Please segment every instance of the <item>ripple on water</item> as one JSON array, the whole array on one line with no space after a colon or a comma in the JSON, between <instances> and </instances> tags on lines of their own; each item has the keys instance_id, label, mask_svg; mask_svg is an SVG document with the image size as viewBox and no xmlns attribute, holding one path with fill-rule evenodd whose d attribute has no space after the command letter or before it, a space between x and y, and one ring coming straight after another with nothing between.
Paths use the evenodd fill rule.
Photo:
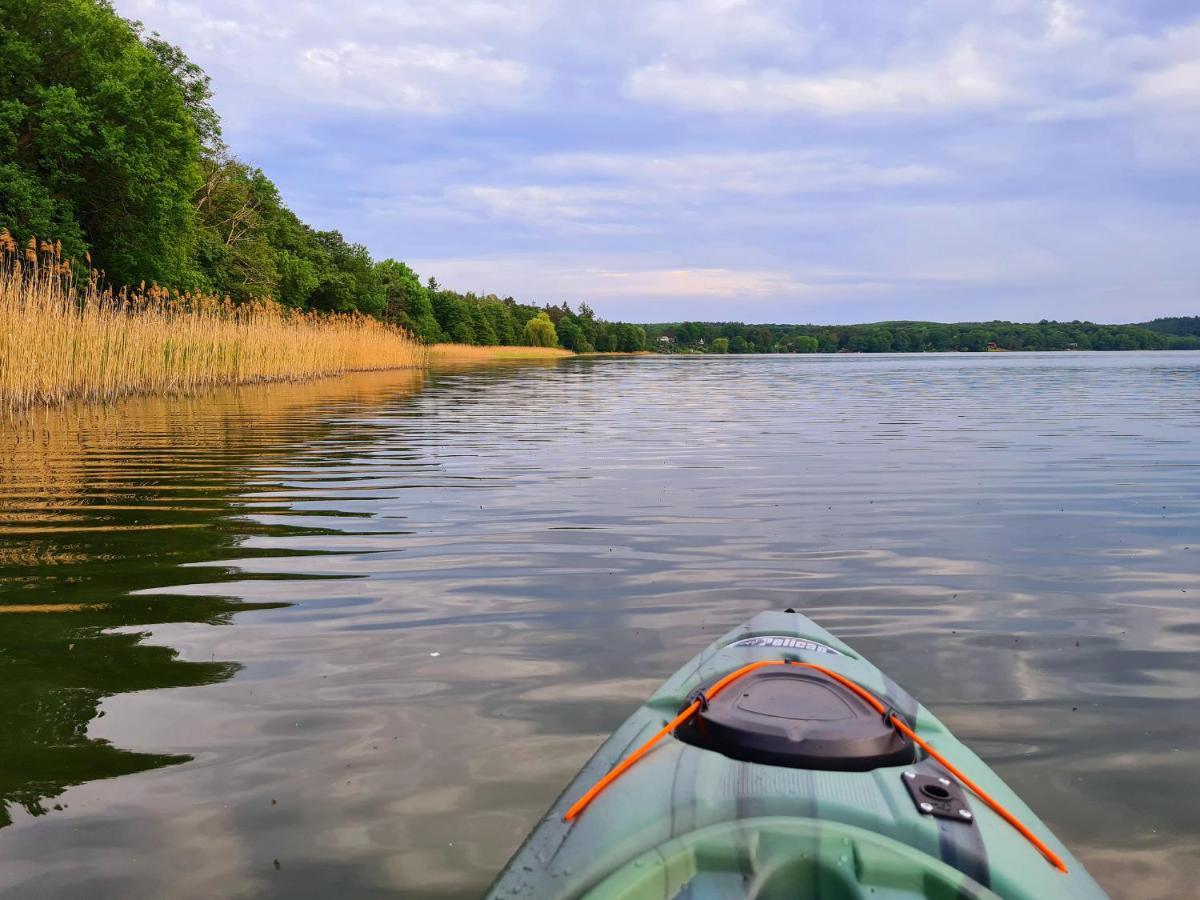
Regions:
<instances>
[{"instance_id":1,"label":"ripple on water","mask_svg":"<svg viewBox=\"0 0 1200 900\"><path fill-rule=\"evenodd\" d=\"M0 433L0 761L0 894L126 896L476 896L599 742L663 678L720 633L763 608L800 607L888 670L992 763L1118 897L1182 897L1199 876L1200 810L1176 798L1200 794L1200 610L1200 353L598 360L423 375L396 372L34 414Z\"/></svg>"}]
</instances>

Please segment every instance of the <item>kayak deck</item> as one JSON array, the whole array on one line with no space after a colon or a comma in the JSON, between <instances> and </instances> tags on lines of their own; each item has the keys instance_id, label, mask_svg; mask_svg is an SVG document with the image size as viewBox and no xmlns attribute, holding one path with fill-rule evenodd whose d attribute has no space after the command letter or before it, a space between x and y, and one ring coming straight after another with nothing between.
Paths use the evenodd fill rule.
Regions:
<instances>
[{"instance_id":1,"label":"kayak deck","mask_svg":"<svg viewBox=\"0 0 1200 900\"><path fill-rule=\"evenodd\" d=\"M490 897L640 899L769 897L834 898L1000 897L1015 900L1105 897L1103 891L1037 817L980 759L954 738L936 717L856 652L801 614L768 612L725 635L676 673L606 741L562 794L492 886ZM1068 873L1059 872L1011 825L954 781L958 818L930 814L906 781L946 784L948 772L922 753L915 761L858 771L800 768L738 759L668 736L610 785L571 823L562 818L569 807L687 706L694 692L751 663L772 659L815 664L861 685L898 713L915 731L1026 825L1065 861Z\"/></svg>"}]
</instances>

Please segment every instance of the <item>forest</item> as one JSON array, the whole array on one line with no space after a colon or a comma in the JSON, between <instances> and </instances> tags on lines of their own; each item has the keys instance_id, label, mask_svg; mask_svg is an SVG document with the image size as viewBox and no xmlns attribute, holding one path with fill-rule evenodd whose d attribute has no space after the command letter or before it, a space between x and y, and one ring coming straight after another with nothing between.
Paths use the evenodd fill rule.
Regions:
<instances>
[{"instance_id":1,"label":"forest","mask_svg":"<svg viewBox=\"0 0 1200 900\"><path fill-rule=\"evenodd\" d=\"M1110 350L1200 350L1200 317L1158 319L1142 324L1108 325L1077 321L1067 322L1044 321L1027 324L1001 321L951 324L913 321L901 321L851 325L750 325L739 323L684 322L645 325L648 344L662 353L732 353L939 352Z\"/></svg>"}]
</instances>

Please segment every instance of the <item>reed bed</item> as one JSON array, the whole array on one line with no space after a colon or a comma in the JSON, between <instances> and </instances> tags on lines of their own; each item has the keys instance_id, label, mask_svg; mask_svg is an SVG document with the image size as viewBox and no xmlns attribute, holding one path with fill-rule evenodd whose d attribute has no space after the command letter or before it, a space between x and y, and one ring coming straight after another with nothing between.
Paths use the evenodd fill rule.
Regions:
<instances>
[{"instance_id":1,"label":"reed bed","mask_svg":"<svg viewBox=\"0 0 1200 900\"><path fill-rule=\"evenodd\" d=\"M237 305L217 297L193 294L176 295L154 286L116 292L103 286L99 273L92 272L85 285L77 283L58 246L44 242L20 248L6 230L0 230L0 412L14 413L36 405L59 404L69 400L106 401L131 394L181 394L221 384L298 380L340 373L425 366L427 350L404 331L358 315L322 315L293 311L266 300Z\"/></svg>"},{"instance_id":2,"label":"reed bed","mask_svg":"<svg viewBox=\"0 0 1200 900\"><path fill-rule=\"evenodd\" d=\"M554 359L575 356L572 351L559 348L524 346L484 346L448 343L433 344L429 349L429 354L432 361L443 362L484 362L496 360L535 360Z\"/></svg>"}]
</instances>

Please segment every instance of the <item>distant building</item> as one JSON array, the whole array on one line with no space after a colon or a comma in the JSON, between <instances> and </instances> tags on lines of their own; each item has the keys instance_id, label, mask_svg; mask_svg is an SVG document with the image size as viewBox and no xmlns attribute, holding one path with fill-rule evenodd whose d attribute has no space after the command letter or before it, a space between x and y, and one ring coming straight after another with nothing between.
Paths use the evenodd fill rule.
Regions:
<instances>
[{"instance_id":1,"label":"distant building","mask_svg":"<svg viewBox=\"0 0 1200 900\"><path fill-rule=\"evenodd\" d=\"M672 338L668 335L663 335L658 338L658 343L666 345L672 343Z\"/></svg>"}]
</instances>

